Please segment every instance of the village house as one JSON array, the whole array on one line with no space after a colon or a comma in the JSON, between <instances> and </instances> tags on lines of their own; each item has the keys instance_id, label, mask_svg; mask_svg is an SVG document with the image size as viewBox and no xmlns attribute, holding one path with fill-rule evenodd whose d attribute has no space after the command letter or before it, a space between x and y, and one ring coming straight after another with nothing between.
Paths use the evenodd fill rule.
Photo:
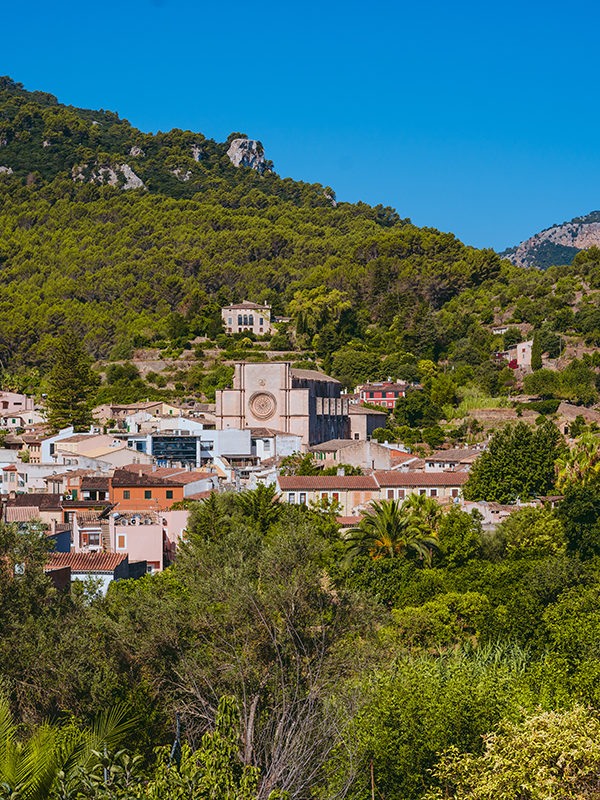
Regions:
<instances>
[{"instance_id":1,"label":"village house","mask_svg":"<svg viewBox=\"0 0 600 800\"><path fill-rule=\"evenodd\" d=\"M361 402L366 402L389 409L393 409L398 398L406 396L406 392L410 389L410 385L403 382L395 382L390 379L386 381L370 383L357 386L355 390L359 395Z\"/></svg>"},{"instance_id":2,"label":"village house","mask_svg":"<svg viewBox=\"0 0 600 800\"><path fill-rule=\"evenodd\" d=\"M425 471L430 472L434 471L459 470L463 470L468 471L474 462L481 454L481 450L470 449L466 448L460 448L458 449L452 449L436 451L425 457Z\"/></svg>"},{"instance_id":3,"label":"village house","mask_svg":"<svg viewBox=\"0 0 600 800\"><path fill-rule=\"evenodd\" d=\"M0 391L0 414L2 417L12 415L20 414L34 410L34 399L24 394L7 391Z\"/></svg>"},{"instance_id":4,"label":"village house","mask_svg":"<svg viewBox=\"0 0 600 800\"><path fill-rule=\"evenodd\" d=\"M468 474L464 472L452 472L448 471L436 472L390 470L383 472L375 472L374 476L380 489L378 500L404 500L411 494L423 495L434 498L441 503L459 502L462 495L462 489L468 478Z\"/></svg>"},{"instance_id":5,"label":"village house","mask_svg":"<svg viewBox=\"0 0 600 800\"><path fill-rule=\"evenodd\" d=\"M141 469L137 472L127 469L117 469L110 480L109 487L110 504L117 505L119 511L128 510L147 510L160 511L170 509L175 502L181 502L184 498L184 483L176 479L165 480L150 473L144 473Z\"/></svg>"},{"instance_id":6,"label":"village house","mask_svg":"<svg viewBox=\"0 0 600 800\"><path fill-rule=\"evenodd\" d=\"M356 510L362 508L379 495L379 485L373 476L278 476L276 484L283 501L292 504L308 505L312 503L335 502L341 506L340 514L346 516L352 516Z\"/></svg>"},{"instance_id":7,"label":"village house","mask_svg":"<svg viewBox=\"0 0 600 800\"><path fill-rule=\"evenodd\" d=\"M496 354L496 359L502 359L508 361L508 366L514 369L520 368L527 369L531 369L531 360L533 340L527 340Z\"/></svg>"},{"instance_id":8,"label":"village house","mask_svg":"<svg viewBox=\"0 0 600 800\"><path fill-rule=\"evenodd\" d=\"M53 523L60 524L64 522L61 495L42 493L28 493L12 495L12 493L4 499L3 516L3 522L20 522L39 521L49 525Z\"/></svg>"},{"instance_id":9,"label":"village house","mask_svg":"<svg viewBox=\"0 0 600 800\"><path fill-rule=\"evenodd\" d=\"M245 331L250 331L257 335L270 334L274 330L271 324L271 307L266 305L261 305L247 301L242 303L226 306L221 309L221 316L227 333L237 333Z\"/></svg>"},{"instance_id":10,"label":"village house","mask_svg":"<svg viewBox=\"0 0 600 800\"><path fill-rule=\"evenodd\" d=\"M98 581L100 591L105 594L110 583L114 580L122 580L141 577L146 571L146 565L143 561L130 563L127 553L91 552L50 553L47 563L44 568L45 572L49 573L65 567L70 569L71 582L76 580L85 581L90 578Z\"/></svg>"},{"instance_id":11,"label":"village house","mask_svg":"<svg viewBox=\"0 0 600 800\"><path fill-rule=\"evenodd\" d=\"M309 449L316 461L326 467L346 464L366 470L389 470L391 466L391 454L390 450L374 441L357 441L350 439L335 439L315 446Z\"/></svg>"},{"instance_id":12,"label":"village house","mask_svg":"<svg viewBox=\"0 0 600 800\"><path fill-rule=\"evenodd\" d=\"M375 429L385 427L387 419L387 414L383 411L379 411L362 406L351 402L348 409L349 413L350 427L350 438L354 440L366 440L371 438Z\"/></svg>"}]
</instances>

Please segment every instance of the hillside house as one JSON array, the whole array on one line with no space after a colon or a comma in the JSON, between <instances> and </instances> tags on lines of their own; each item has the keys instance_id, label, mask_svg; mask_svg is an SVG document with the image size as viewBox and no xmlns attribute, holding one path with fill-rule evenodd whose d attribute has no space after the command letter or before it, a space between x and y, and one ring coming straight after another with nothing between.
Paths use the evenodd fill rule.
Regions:
<instances>
[{"instance_id":1,"label":"hillside house","mask_svg":"<svg viewBox=\"0 0 600 800\"><path fill-rule=\"evenodd\" d=\"M242 303L226 306L221 309L221 316L227 333L237 333L245 331L250 331L257 335L270 334L273 330L271 323L271 307L266 305L261 305L247 301Z\"/></svg>"},{"instance_id":2,"label":"hillside house","mask_svg":"<svg viewBox=\"0 0 600 800\"><path fill-rule=\"evenodd\" d=\"M310 451L316 461L326 467L335 466L343 463L366 470L391 470L391 451L387 448L374 441L357 441L350 439L336 439L311 447Z\"/></svg>"},{"instance_id":3,"label":"hillside house","mask_svg":"<svg viewBox=\"0 0 600 800\"><path fill-rule=\"evenodd\" d=\"M184 498L184 483L175 478L166 480L149 473L144 473L141 469L137 472L126 469L117 469L110 480L109 485L109 495L111 504L118 506L118 511L135 510L155 511L168 510L176 502L181 502Z\"/></svg>"},{"instance_id":4,"label":"hillside house","mask_svg":"<svg viewBox=\"0 0 600 800\"><path fill-rule=\"evenodd\" d=\"M362 508L372 500L377 498L380 490L377 482L373 476L324 476L278 476L276 483L282 501L292 504L308 505L312 503L331 502L337 502L341 507L340 514L346 516L354 515L356 509Z\"/></svg>"},{"instance_id":5,"label":"hillside house","mask_svg":"<svg viewBox=\"0 0 600 800\"><path fill-rule=\"evenodd\" d=\"M468 474L464 472L452 472L448 471L436 472L390 470L383 472L375 472L374 476L380 489L378 500L404 500L411 494L423 495L434 498L441 503L459 502L462 495L462 489L468 478Z\"/></svg>"},{"instance_id":6,"label":"hillside house","mask_svg":"<svg viewBox=\"0 0 600 800\"><path fill-rule=\"evenodd\" d=\"M354 440L366 440L371 438L375 429L385 427L387 420L387 414L383 411L378 411L350 402L348 407L350 424L350 438Z\"/></svg>"},{"instance_id":7,"label":"hillside house","mask_svg":"<svg viewBox=\"0 0 600 800\"><path fill-rule=\"evenodd\" d=\"M410 384L388 380L374 383L368 383L356 387L356 391L359 395L361 402L366 402L389 409L393 409L398 398L406 396L406 392L410 389Z\"/></svg>"}]
</instances>

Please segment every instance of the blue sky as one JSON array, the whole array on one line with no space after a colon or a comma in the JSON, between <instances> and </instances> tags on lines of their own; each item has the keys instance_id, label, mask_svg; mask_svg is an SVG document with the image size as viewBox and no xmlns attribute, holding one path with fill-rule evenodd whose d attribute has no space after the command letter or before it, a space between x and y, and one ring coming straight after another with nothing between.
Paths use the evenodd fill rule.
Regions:
<instances>
[{"instance_id":1,"label":"blue sky","mask_svg":"<svg viewBox=\"0 0 600 800\"><path fill-rule=\"evenodd\" d=\"M191 129L222 141L233 130L261 139L279 174L334 187L339 199L391 205L418 224L451 231L468 244L503 249L554 223L600 208L600 108L598 102L598 4L585 1L573 6L550 2L370 2L194 2L190 0L104 0L100 3L27 1L2 5L0 70L32 89L46 90L73 105L114 110L144 131Z\"/></svg>"}]
</instances>

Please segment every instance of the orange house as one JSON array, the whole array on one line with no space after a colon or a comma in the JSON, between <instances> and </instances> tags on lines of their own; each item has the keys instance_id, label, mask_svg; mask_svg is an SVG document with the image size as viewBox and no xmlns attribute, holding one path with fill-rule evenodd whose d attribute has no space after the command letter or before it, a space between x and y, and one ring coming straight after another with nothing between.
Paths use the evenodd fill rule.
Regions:
<instances>
[{"instance_id":1,"label":"orange house","mask_svg":"<svg viewBox=\"0 0 600 800\"><path fill-rule=\"evenodd\" d=\"M161 511L170 509L175 502L182 501L184 497L184 486L175 479L166 480L155 476L142 470L117 469L110 480L109 487L109 497L112 504L118 505L119 510L134 510Z\"/></svg>"}]
</instances>

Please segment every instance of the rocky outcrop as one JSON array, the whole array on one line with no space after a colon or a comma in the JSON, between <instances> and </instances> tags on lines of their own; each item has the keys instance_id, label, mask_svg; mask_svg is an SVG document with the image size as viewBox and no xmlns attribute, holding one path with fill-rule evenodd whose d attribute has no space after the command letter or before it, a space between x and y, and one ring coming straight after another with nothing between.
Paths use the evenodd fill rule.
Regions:
<instances>
[{"instance_id":1,"label":"rocky outcrop","mask_svg":"<svg viewBox=\"0 0 600 800\"><path fill-rule=\"evenodd\" d=\"M183 182L189 181L192 176L192 174L190 170L185 171L181 168L177 168L171 171L171 175L172 174L179 180Z\"/></svg>"},{"instance_id":2,"label":"rocky outcrop","mask_svg":"<svg viewBox=\"0 0 600 800\"><path fill-rule=\"evenodd\" d=\"M91 183L114 186L119 186L125 190L129 189L146 188L144 183L134 172L128 164L124 164L109 166L103 166L93 165L90 172L89 166L85 164L74 167L72 171L73 180L87 181Z\"/></svg>"},{"instance_id":3,"label":"rocky outcrop","mask_svg":"<svg viewBox=\"0 0 600 800\"><path fill-rule=\"evenodd\" d=\"M198 145L196 144L191 147L191 153L193 158L196 162L200 161L200 160L202 156L202 148Z\"/></svg>"},{"instance_id":4,"label":"rocky outcrop","mask_svg":"<svg viewBox=\"0 0 600 800\"><path fill-rule=\"evenodd\" d=\"M231 141L227 154L230 160L235 167L249 167L261 173L265 170L266 162L264 155L264 150L260 142L250 139L238 138Z\"/></svg>"},{"instance_id":5,"label":"rocky outcrop","mask_svg":"<svg viewBox=\"0 0 600 800\"><path fill-rule=\"evenodd\" d=\"M600 212L596 211L584 216L575 218L568 222L553 226L538 233L514 247L499 254L521 267L528 267L533 266L543 268L553 265L570 264L577 252L587 249L593 245L600 246Z\"/></svg>"},{"instance_id":6,"label":"rocky outcrop","mask_svg":"<svg viewBox=\"0 0 600 800\"><path fill-rule=\"evenodd\" d=\"M133 157L144 157L145 153L142 149L142 148L136 145L135 145L130 148L129 155Z\"/></svg>"},{"instance_id":7,"label":"rocky outcrop","mask_svg":"<svg viewBox=\"0 0 600 800\"><path fill-rule=\"evenodd\" d=\"M0 166L0 174L6 174L10 175L13 174L13 169L7 166Z\"/></svg>"}]
</instances>

